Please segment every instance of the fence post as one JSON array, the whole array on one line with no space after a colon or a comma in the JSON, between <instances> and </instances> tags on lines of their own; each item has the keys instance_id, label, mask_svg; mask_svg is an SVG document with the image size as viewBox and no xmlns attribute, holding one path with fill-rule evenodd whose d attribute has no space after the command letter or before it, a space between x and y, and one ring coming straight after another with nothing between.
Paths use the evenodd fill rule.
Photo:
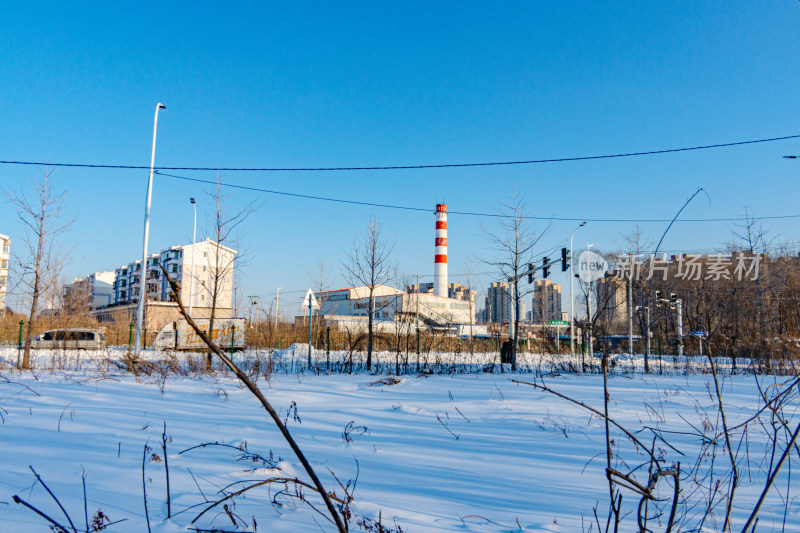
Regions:
<instances>
[{"instance_id":1,"label":"fence post","mask_svg":"<svg viewBox=\"0 0 800 533\"><path fill-rule=\"evenodd\" d=\"M20 357L22 346L22 340L23 330L24 320L20 320L20 328L19 333L18 350L17 367L19 370L20 364Z\"/></svg>"},{"instance_id":2,"label":"fence post","mask_svg":"<svg viewBox=\"0 0 800 533\"><path fill-rule=\"evenodd\" d=\"M131 321L129 327L129 334L128 351L130 352L132 341L134 323L135 322Z\"/></svg>"}]
</instances>

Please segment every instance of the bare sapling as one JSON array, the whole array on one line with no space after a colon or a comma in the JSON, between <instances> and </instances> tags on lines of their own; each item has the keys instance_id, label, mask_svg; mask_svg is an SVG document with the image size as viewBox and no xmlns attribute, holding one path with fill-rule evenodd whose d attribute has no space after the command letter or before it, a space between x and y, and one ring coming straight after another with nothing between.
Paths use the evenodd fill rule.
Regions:
<instances>
[{"instance_id":1,"label":"bare sapling","mask_svg":"<svg viewBox=\"0 0 800 533\"><path fill-rule=\"evenodd\" d=\"M279 415L252 380L232 362L232 361L208 336L191 318L184 307L180 297L180 285L170 277L163 265L162 270L171 287L171 299L178 305L179 311L193 330L197 333L211 351L217 355L220 359L250 391L259 401L268 413L295 454L312 481L313 485L326 505L329 514L329 518L336 526L340 533L346 533L348 529L346 524L335 507L329 494L326 490L302 451L289 432Z\"/></svg>"},{"instance_id":2,"label":"bare sapling","mask_svg":"<svg viewBox=\"0 0 800 533\"><path fill-rule=\"evenodd\" d=\"M13 501L29 509L42 518L50 524L49 528L56 533L91 533L105 530L115 524L125 521L126 519L112 521L100 508L93 514L91 520L89 519L85 483L85 472L82 477L84 506L85 529L78 529L65 508L54 493L45 483L39 474L30 465L29 467L36 480L36 484L40 484L56 504L66 519L68 526L49 515L17 495L12 496Z\"/></svg>"},{"instance_id":3,"label":"bare sapling","mask_svg":"<svg viewBox=\"0 0 800 533\"><path fill-rule=\"evenodd\" d=\"M667 465L665 460L655 453L655 441L663 439L656 433L652 445L647 445L632 432L611 418L608 413L608 402L610 398L606 378L604 382L604 406L602 411L558 392L544 384L518 380L512 380L513 383L527 385L561 398L586 410L604 420L605 428L606 466L605 471L609 486L609 511L604 531L617 531L624 516L622 512L622 494L620 488L631 491L639 497L636 518L640 531L650 531L647 526L649 504L662 501L657 494L658 482L664 478L672 479L672 497L665 532L671 533L675 524L681 490L680 485L680 463ZM648 456L649 467L647 481L644 483L637 481L634 474L639 468L633 468L627 474L612 466L615 444L610 435L611 425L621 431L634 445L637 451ZM607 376L607 362L605 358L603 362L604 372ZM598 530L603 530L598 519Z\"/></svg>"}]
</instances>

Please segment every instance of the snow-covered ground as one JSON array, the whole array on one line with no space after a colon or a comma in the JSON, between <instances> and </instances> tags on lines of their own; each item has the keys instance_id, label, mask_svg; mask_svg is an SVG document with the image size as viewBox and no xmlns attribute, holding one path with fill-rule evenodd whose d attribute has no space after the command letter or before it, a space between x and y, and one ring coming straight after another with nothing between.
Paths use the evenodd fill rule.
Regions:
<instances>
[{"instance_id":1,"label":"snow-covered ground","mask_svg":"<svg viewBox=\"0 0 800 533\"><path fill-rule=\"evenodd\" d=\"M593 507L604 524L608 508L608 484L605 477L605 427L602 419L577 406L510 379L534 380L535 374L402 375L398 384L379 383L386 375L273 373L268 383L262 376L257 383L281 415L328 489L343 495L331 472L344 484L357 478L352 506L354 517L366 517L405 531L588 531L595 520ZM279 476L307 478L300 465L258 402L226 373L133 377L107 361L101 365L81 353L83 371L39 368L35 373L12 371L17 350L1 352L0 411L0 532L44 531L47 523L32 511L12 501L14 494L66 525L64 514L33 476L30 465L59 499L79 530L85 528L82 477L85 472L89 519L100 508L115 523L109 531L148 531L142 492L143 447L149 446L145 468L148 513L153 532L186 531L188 527L237 531L261 531L333 531L333 527L310 507L278 493L285 487L273 484L252 491L229 505L239 529L220 506L189 525L219 490L233 483ZM708 469L727 472L721 443L698 460L701 439L690 434L719 424L708 374L615 375L610 378L610 417L634 432L646 427L659 428L674 448L658 443L666 460L682 462L684 496L702 501ZM734 529L740 529L763 488L771 450L762 426L753 425L747 435L748 454L739 449L742 483L735 498ZM760 515L758 531L800 531L800 492L788 477L800 464L800 455L794 454L781 473ZM732 426L753 415L760 405L754 376L726 376L722 383L728 423ZM602 410L602 376L595 374L543 375L544 383L561 393ZM617 431L613 431L616 469L626 471L647 460ZM679 510L681 532L697 525L701 505L692 506L690 498ZM173 518L167 521L166 489L161 437L165 423ZM634 493L624 491L624 531L636 531ZM230 447L208 446L179 453L208 441L229 444L274 460L266 466ZM721 521L707 520L705 530L720 530ZM321 501L304 488L310 502L322 511ZM636 433L646 444L653 441L652 431ZM697 461L698 486L687 477ZM760 377L764 383L784 382L786 377ZM647 464L635 474L645 484ZM666 496L670 482L662 481ZM800 412L790 424L800 422Z\"/></svg>"}]
</instances>

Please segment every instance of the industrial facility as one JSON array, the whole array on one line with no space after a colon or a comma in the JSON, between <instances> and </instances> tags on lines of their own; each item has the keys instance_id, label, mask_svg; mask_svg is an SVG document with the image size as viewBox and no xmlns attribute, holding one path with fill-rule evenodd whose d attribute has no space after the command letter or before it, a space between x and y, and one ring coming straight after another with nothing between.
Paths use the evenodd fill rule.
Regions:
<instances>
[{"instance_id":1,"label":"industrial facility","mask_svg":"<svg viewBox=\"0 0 800 533\"><path fill-rule=\"evenodd\" d=\"M461 336L486 334L486 326L475 325L475 292L458 284L448 284L447 241L447 205L437 204L435 210L434 265L434 283L408 285L405 291L384 285L376 285L372 290L373 316L377 330L394 330L401 324L407 324L410 330L436 330ZM335 325L340 328L362 330L366 328L370 304L370 286L360 286L327 291L317 294L322 319L330 325Z\"/></svg>"}]
</instances>

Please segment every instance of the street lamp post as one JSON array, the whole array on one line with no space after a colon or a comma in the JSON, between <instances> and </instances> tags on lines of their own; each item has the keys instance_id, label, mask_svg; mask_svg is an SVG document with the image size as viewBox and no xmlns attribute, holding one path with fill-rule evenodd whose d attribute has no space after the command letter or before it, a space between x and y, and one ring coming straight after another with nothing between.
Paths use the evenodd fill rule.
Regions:
<instances>
[{"instance_id":1,"label":"street lamp post","mask_svg":"<svg viewBox=\"0 0 800 533\"><path fill-rule=\"evenodd\" d=\"M278 313L279 295L279 291L284 287L277 287L276 289L275 304L275 313L274 322L277 327L278 321Z\"/></svg>"},{"instance_id":2,"label":"street lamp post","mask_svg":"<svg viewBox=\"0 0 800 533\"><path fill-rule=\"evenodd\" d=\"M192 318L193 298L193 292L195 272L195 258L196 252L195 248L196 242L196 205L195 198L191 197L190 202L192 205L194 213L193 238L192 255L191 266L189 300L189 317Z\"/></svg>"},{"instance_id":3,"label":"street lamp post","mask_svg":"<svg viewBox=\"0 0 800 533\"><path fill-rule=\"evenodd\" d=\"M593 338L592 323L591 300L591 292L592 288L591 277L589 277L588 289L587 298L587 320L589 343L589 348L590 362L593 355ZM587 253L593 245L594 246L596 244L591 244L587 242Z\"/></svg>"},{"instance_id":4,"label":"street lamp post","mask_svg":"<svg viewBox=\"0 0 800 533\"><path fill-rule=\"evenodd\" d=\"M142 325L144 313L144 306L146 298L146 292L147 282L146 278L148 238L149 236L149 225L154 167L154 163L156 144L157 122L160 109L167 109L163 104L158 103L155 111L150 169L146 200L144 226L143 255L140 274L140 281L136 328L134 353L138 354L142 345Z\"/></svg>"},{"instance_id":5,"label":"street lamp post","mask_svg":"<svg viewBox=\"0 0 800 533\"><path fill-rule=\"evenodd\" d=\"M581 227L585 226L586 222L584 221L573 231L570 240L570 355L573 360L575 355L574 352L574 276L573 239L576 231Z\"/></svg>"}]
</instances>

